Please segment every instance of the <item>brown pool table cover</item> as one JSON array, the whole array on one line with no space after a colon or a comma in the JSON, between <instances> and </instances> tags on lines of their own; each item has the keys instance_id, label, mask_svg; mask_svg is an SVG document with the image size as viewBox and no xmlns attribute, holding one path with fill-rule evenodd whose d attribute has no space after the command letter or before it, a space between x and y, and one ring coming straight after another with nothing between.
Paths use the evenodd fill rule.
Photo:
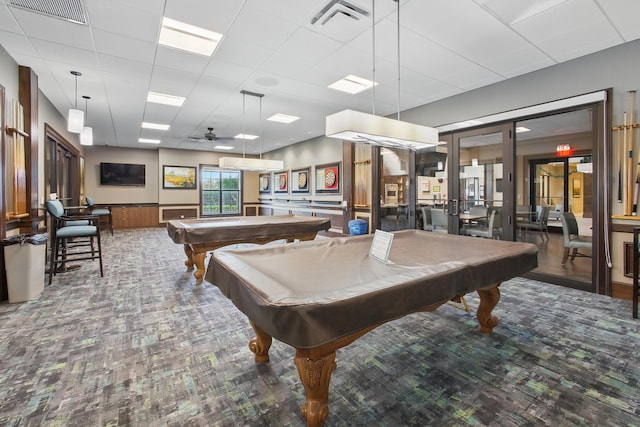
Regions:
<instances>
[{"instance_id":1,"label":"brown pool table cover","mask_svg":"<svg viewBox=\"0 0 640 427\"><path fill-rule=\"evenodd\" d=\"M330 219L317 217L293 215L278 215L274 216L249 216L203 219L189 219L171 220L167 222L167 230L174 243L190 244L203 243L212 243L234 241L242 238L267 239L277 233L274 239L279 239L288 232L305 233L316 232L322 230L328 230L330 226Z\"/></svg>"},{"instance_id":2,"label":"brown pool table cover","mask_svg":"<svg viewBox=\"0 0 640 427\"><path fill-rule=\"evenodd\" d=\"M537 247L532 244L440 234L417 230L396 231L387 265L368 256L373 235L327 239L267 247L214 251L205 279L216 286L251 320L274 338L298 348L314 348L374 325L398 318L418 310L511 278L527 272L537 267Z\"/></svg>"}]
</instances>

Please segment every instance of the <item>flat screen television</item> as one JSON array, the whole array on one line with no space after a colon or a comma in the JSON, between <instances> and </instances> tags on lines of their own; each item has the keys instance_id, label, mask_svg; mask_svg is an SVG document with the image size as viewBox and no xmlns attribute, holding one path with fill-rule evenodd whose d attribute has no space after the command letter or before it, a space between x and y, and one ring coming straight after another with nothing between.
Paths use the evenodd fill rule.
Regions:
<instances>
[{"instance_id":1,"label":"flat screen television","mask_svg":"<svg viewBox=\"0 0 640 427\"><path fill-rule=\"evenodd\" d=\"M125 186L145 186L145 164L109 163L100 163L100 185Z\"/></svg>"}]
</instances>

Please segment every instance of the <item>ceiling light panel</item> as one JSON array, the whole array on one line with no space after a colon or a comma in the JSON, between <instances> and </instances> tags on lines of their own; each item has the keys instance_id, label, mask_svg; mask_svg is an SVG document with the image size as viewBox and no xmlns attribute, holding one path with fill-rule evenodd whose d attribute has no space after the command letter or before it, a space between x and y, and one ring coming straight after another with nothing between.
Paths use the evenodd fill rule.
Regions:
<instances>
[{"instance_id":1,"label":"ceiling light panel","mask_svg":"<svg viewBox=\"0 0 640 427\"><path fill-rule=\"evenodd\" d=\"M214 149L221 150L231 150L235 147L223 145L218 145L214 147Z\"/></svg>"},{"instance_id":2,"label":"ceiling light panel","mask_svg":"<svg viewBox=\"0 0 640 427\"><path fill-rule=\"evenodd\" d=\"M167 105L181 107L185 99L184 97L170 95L152 92L148 93L147 101L149 102Z\"/></svg>"},{"instance_id":3,"label":"ceiling light panel","mask_svg":"<svg viewBox=\"0 0 640 427\"><path fill-rule=\"evenodd\" d=\"M163 21L158 43L163 45L201 55L207 56L211 56L215 50L223 35L209 30L165 17Z\"/></svg>"},{"instance_id":4,"label":"ceiling light panel","mask_svg":"<svg viewBox=\"0 0 640 427\"><path fill-rule=\"evenodd\" d=\"M300 117L277 113L267 119L267 120L275 122L288 124L298 120L300 119Z\"/></svg>"},{"instance_id":5,"label":"ceiling light panel","mask_svg":"<svg viewBox=\"0 0 640 427\"><path fill-rule=\"evenodd\" d=\"M149 129L166 131L171 127L169 126L171 125L146 122L142 122L142 128Z\"/></svg>"},{"instance_id":6,"label":"ceiling light panel","mask_svg":"<svg viewBox=\"0 0 640 427\"><path fill-rule=\"evenodd\" d=\"M160 144L161 140L157 139L140 138L139 137L138 142L142 143L155 144Z\"/></svg>"},{"instance_id":7,"label":"ceiling light panel","mask_svg":"<svg viewBox=\"0 0 640 427\"><path fill-rule=\"evenodd\" d=\"M353 75L349 75L344 78L328 86L328 87L333 89L351 94L356 94L373 87L374 83L373 81L366 79Z\"/></svg>"},{"instance_id":8,"label":"ceiling light panel","mask_svg":"<svg viewBox=\"0 0 640 427\"><path fill-rule=\"evenodd\" d=\"M236 135L233 137L237 139L254 140L259 138L259 136L250 134L245 134L241 133Z\"/></svg>"}]
</instances>

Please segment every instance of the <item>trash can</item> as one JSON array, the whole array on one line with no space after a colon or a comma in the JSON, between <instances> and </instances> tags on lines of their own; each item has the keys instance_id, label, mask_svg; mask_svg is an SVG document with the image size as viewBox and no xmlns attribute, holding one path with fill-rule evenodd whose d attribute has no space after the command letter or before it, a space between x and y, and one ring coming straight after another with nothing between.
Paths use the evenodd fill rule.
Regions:
<instances>
[{"instance_id":1,"label":"trash can","mask_svg":"<svg viewBox=\"0 0 640 427\"><path fill-rule=\"evenodd\" d=\"M359 219L355 219L357 220L350 220L348 223L351 237L352 236L367 234L368 230L368 222L365 220Z\"/></svg>"},{"instance_id":2,"label":"trash can","mask_svg":"<svg viewBox=\"0 0 640 427\"><path fill-rule=\"evenodd\" d=\"M4 261L7 279L7 285L8 299L9 303L13 303L24 302L36 298L44 289L46 247L47 237L47 233L40 234L21 234L9 237L0 241L1 244L4 248Z\"/></svg>"}]
</instances>

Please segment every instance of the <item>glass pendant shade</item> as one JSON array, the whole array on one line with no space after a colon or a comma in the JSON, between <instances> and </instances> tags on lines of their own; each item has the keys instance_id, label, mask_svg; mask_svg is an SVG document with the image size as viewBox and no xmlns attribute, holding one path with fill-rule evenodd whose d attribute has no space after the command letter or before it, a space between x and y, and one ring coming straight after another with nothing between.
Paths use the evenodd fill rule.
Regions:
<instances>
[{"instance_id":1,"label":"glass pendant shade","mask_svg":"<svg viewBox=\"0 0 640 427\"><path fill-rule=\"evenodd\" d=\"M93 131L91 127L85 126L82 131L80 135L80 141L81 145L88 146L93 145Z\"/></svg>"},{"instance_id":2,"label":"glass pendant shade","mask_svg":"<svg viewBox=\"0 0 640 427\"><path fill-rule=\"evenodd\" d=\"M72 133L82 133L84 126L84 111L76 109L69 109L67 121L67 130Z\"/></svg>"}]
</instances>

